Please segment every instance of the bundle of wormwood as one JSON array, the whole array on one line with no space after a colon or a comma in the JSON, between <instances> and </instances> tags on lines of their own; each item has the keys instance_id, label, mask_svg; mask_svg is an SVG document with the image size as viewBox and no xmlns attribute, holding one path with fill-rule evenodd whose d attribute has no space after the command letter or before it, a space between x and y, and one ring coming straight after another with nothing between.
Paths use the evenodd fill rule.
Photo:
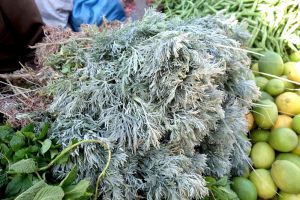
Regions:
<instances>
[{"instance_id":1,"label":"bundle of wormwood","mask_svg":"<svg viewBox=\"0 0 300 200\"><path fill-rule=\"evenodd\" d=\"M141 21L129 23L117 28L104 30L100 33L97 28L85 28L81 37L71 37L63 43L60 50L46 60L46 64L62 70L67 76L56 81L48 86L47 91L54 98L45 115L32 116L35 121L44 120L49 115L55 119L52 123L49 136L66 146L75 140L95 139L107 142L112 150L112 161L101 186L101 198L106 199L201 199L209 194L204 177L209 176L217 177L240 175L249 162L247 154L250 148L250 142L245 139L246 129L245 115L251 105L252 100L257 98L258 92L249 69L250 60L242 49L249 36L244 27L232 19L226 19L221 16L212 16L188 20L182 20L178 18L168 19L162 14L149 10ZM71 168L73 164L77 164L80 178L87 177L95 180L105 164L107 154L105 150L93 145L85 145L71 154L71 162L55 168L53 172L56 176L63 177Z\"/></svg>"}]
</instances>

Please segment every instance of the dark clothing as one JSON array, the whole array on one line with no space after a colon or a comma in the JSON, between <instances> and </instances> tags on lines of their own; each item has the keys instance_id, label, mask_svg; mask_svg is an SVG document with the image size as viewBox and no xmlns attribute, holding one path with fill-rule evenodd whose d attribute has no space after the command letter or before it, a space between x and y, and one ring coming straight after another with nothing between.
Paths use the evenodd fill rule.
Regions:
<instances>
[{"instance_id":1,"label":"dark clothing","mask_svg":"<svg viewBox=\"0 0 300 200\"><path fill-rule=\"evenodd\" d=\"M23 63L31 60L34 56L34 50L29 48L30 45L33 45L41 40L43 36L43 32L42 28L43 24L39 11L34 1L35 0L0 0L0 73L4 73L11 72L20 68L21 66L19 62Z\"/></svg>"}]
</instances>

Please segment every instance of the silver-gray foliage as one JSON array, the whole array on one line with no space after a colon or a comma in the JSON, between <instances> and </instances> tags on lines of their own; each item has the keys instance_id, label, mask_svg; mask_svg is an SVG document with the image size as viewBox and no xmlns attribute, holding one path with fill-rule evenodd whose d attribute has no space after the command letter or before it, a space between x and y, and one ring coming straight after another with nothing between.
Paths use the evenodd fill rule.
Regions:
<instances>
[{"instance_id":1,"label":"silver-gray foliage","mask_svg":"<svg viewBox=\"0 0 300 200\"><path fill-rule=\"evenodd\" d=\"M250 80L249 59L241 48L246 42L248 35L245 28L231 19L226 19L220 16L211 16L197 19L183 20L178 18L168 19L162 14L149 10L141 21L128 23L119 28L100 32L92 28L85 29L87 40L70 39L63 47L71 52L68 62L81 62L77 66L82 66L66 78L61 78L47 88L55 98L48 111L55 117L50 134L51 137L57 139L66 147L73 139L98 139L107 141L113 150L112 162L101 187L101 195L103 199L135 199L140 198L155 199L201 199L209 193L205 185L204 175L211 175L217 177L230 176L231 171L238 175L249 161L247 154L250 144L243 136L246 132L245 112L247 113L253 99L257 98L258 92L254 82ZM104 150L94 145L85 145L73 152L71 162L77 164L81 177L91 177L94 181L105 164L107 155ZM63 165L55 168L54 174L61 176L70 170L70 165ZM57 63L66 60L67 55L56 55ZM77 52L73 45L83 48Z\"/></svg>"}]
</instances>

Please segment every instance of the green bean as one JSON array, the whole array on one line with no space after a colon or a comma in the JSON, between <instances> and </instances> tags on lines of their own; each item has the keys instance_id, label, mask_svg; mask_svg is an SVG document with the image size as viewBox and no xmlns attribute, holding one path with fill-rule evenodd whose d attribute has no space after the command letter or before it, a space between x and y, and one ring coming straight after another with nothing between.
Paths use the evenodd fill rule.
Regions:
<instances>
[{"instance_id":1,"label":"green bean","mask_svg":"<svg viewBox=\"0 0 300 200\"><path fill-rule=\"evenodd\" d=\"M252 13L253 12L255 11L258 4L258 0L255 0L253 3L253 5L251 9Z\"/></svg>"},{"instance_id":2,"label":"green bean","mask_svg":"<svg viewBox=\"0 0 300 200\"><path fill-rule=\"evenodd\" d=\"M259 34L261 26L261 24L258 24L260 25L256 28L252 30L255 30L251 32L253 33L250 35L252 35L251 39L249 43L249 46L252 46L257 37L258 33Z\"/></svg>"}]
</instances>

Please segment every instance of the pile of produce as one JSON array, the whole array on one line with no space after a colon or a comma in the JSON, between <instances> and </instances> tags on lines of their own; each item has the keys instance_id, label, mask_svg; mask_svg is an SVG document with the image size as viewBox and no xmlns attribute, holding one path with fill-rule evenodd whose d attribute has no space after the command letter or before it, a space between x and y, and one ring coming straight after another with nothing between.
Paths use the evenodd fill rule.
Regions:
<instances>
[{"instance_id":1,"label":"pile of produce","mask_svg":"<svg viewBox=\"0 0 300 200\"><path fill-rule=\"evenodd\" d=\"M14 129L7 125L0 126L0 198L13 199L43 199L55 194L54 199L161 199L248 200L265 199L300 200L300 54L298 50L300 42L300 1L278 0L243 0L235 1L157 0L156 4L162 5L165 15L149 10L141 21L131 22L124 24L114 23L100 27L83 27L80 33L56 30L50 31L44 43L37 45L39 64L44 67L38 72L20 75L30 81L28 88L13 87L15 94L8 93L0 94L0 112L4 113L11 125L24 127L20 129ZM249 55L253 60L251 68ZM30 121L36 123L24 126Z\"/></svg>"},{"instance_id":2,"label":"pile of produce","mask_svg":"<svg viewBox=\"0 0 300 200\"><path fill-rule=\"evenodd\" d=\"M93 195L91 188L91 181L87 179L80 180L79 182L76 182L77 172L77 167L75 164L68 174L63 179L59 180L56 179L51 175L50 170L54 165L59 165L68 162L69 157L68 153L80 145L86 143L96 143L101 145L105 148L107 148L106 144L95 140L86 140L73 144L59 153L61 146L54 140L47 138L47 133L50 125L46 122L38 132L34 124L29 124L16 132L12 127L6 125L0 126L0 148L1 152L0 173L0 198L8 200L12 199L21 200L30 200L34 199L38 200L45 199L87 199ZM110 163L108 159L107 165L103 172L99 176L99 181L104 176L104 172L108 167ZM97 192L95 192L95 197L97 196Z\"/></svg>"},{"instance_id":3,"label":"pile of produce","mask_svg":"<svg viewBox=\"0 0 300 200\"><path fill-rule=\"evenodd\" d=\"M246 22L248 25L248 29L251 33L251 38L248 43L248 45L252 51L263 53L267 49L278 53L283 57L284 61L288 61L288 55L291 50L295 51L299 49L300 41L299 33L300 34L300 0L217 0L156 0L156 5L162 5L163 9L163 12L170 16L179 16L183 18L212 15L221 12L225 15L232 16L242 22Z\"/></svg>"},{"instance_id":4,"label":"pile of produce","mask_svg":"<svg viewBox=\"0 0 300 200\"><path fill-rule=\"evenodd\" d=\"M221 16L199 18L190 20L182 20L178 18L169 19L164 15L149 10L141 21L124 24L120 28L104 29L100 32L97 28L85 28L79 37L72 35L67 39L60 42L60 47L57 52L46 57L45 64L63 72L64 76L52 82L42 91L44 95L49 95L54 98L47 110L34 113L28 116L38 124L47 121L52 125L48 133L49 140L54 141L66 148L79 141L94 140L103 142L107 147L94 144L81 145L72 152L67 162L52 167L51 175L59 180L64 179L76 164L78 171L78 179L90 178L93 186L101 172L105 171L100 188L100 199L134 199L138 198L155 199L238 199L235 193L230 190L227 177L242 175L251 162L248 156L251 146L246 136L247 124L245 117L252 105L252 101L258 99L259 92L252 77L252 73L249 68L250 60L243 49L249 36L245 28L232 19L228 19ZM109 159L108 149L111 149L112 157L108 169L105 168Z\"/></svg>"},{"instance_id":5,"label":"pile of produce","mask_svg":"<svg viewBox=\"0 0 300 200\"><path fill-rule=\"evenodd\" d=\"M300 98L299 94L300 78L300 59L294 54L290 56L290 62L283 63L281 56L273 52L266 52L260 60L252 65L252 69L255 76L256 83L261 91L260 99L255 104L251 113L248 114L249 126L250 131L249 136L252 143L251 158L254 168L250 174L244 174L245 177L234 177L232 188L238 195L241 200L256 200L257 196L263 199L270 199L275 198L278 193L278 198L284 200L300 199L300 117Z\"/></svg>"}]
</instances>

